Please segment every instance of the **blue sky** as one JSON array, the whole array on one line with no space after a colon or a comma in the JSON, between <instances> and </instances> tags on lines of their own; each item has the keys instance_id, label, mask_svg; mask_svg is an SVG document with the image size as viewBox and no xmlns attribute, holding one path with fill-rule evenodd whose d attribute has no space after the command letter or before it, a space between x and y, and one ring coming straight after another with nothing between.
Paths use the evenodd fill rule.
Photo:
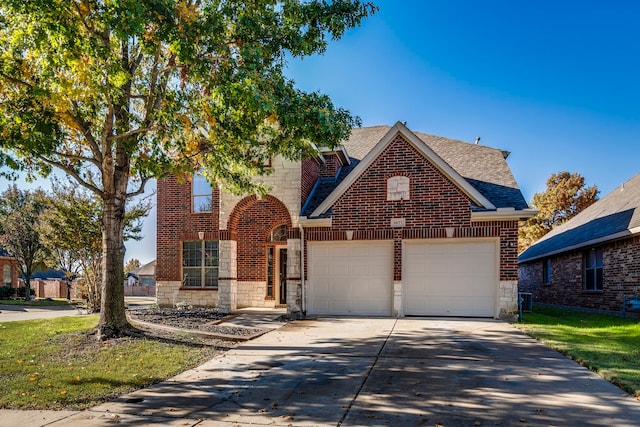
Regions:
<instances>
[{"instance_id":1,"label":"blue sky","mask_svg":"<svg viewBox=\"0 0 640 427\"><path fill-rule=\"evenodd\" d=\"M510 151L509 164L528 202L534 193L544 191L546 180L553 172L566 171L582 173L588 185L597 184L602 196L640 172L640 33L637 29L640 3L630 0L595 1L445 0L402 1L381 0L376 2L380 10L360 27L347 33L339 42L331 43L324 55L289 61L288 74L302 90L326 92L338 104L361 118L364 126L387 124L403 121L413 130L470 142L480 135L482 144ZM144 262L155 259L155 215L146 220L143 242L128 242L127 258L137 258Z\"/></svg>"},{"instance_id":2,"label":"blue sky","mask_svg":"<svg viewBox=\"0 0 640 427\"><path fill-rule=\"evenodd\" d=\"M410 129L471 142L480 135L482 144L510 151L509 163L527 201L537 192L544 191L546 179L554 172L565 170L582 174L589 185L596 184L604 195L639 172L640 138L640 34L637 30L640 3L629 1L483 1L441 0L407 1L382 0L377 2L379 12L338 42L332 44L323 56L290 61L290 73L301 89L322 91L361 118L364 126L406 121Z\"/></svg>"}]
</instances>

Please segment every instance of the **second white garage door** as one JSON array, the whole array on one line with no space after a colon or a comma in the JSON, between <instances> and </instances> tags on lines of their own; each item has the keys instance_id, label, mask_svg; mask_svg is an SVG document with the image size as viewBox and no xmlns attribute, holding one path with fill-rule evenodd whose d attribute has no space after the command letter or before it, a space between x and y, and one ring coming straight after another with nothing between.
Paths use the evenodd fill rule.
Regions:
<instances>
[{"instance_id":1,"label":"second white garage door","mask_svg":"<svg viewBox=\"0 0 640 427\"><path fill-rule=\"evenodd\" d=\"M464 316L493 317L495 310L497 275L496 244L492 241L468 242L413 242L405 241L404 251L403 294L405 315L444 316Z\"/></svg>"},{"instance_id":2,"label":"second white garage door","mask_svg":"<svg viewBox=\"0 0 640 427\"><path fill-rule=\"evenodd\" d=\"M307 310L309 314L320 315L354 315L387 316L391 315L393 280L393 244L389 241L360 241L356 242L308 242Z\"/></svg>"}]
</instances>

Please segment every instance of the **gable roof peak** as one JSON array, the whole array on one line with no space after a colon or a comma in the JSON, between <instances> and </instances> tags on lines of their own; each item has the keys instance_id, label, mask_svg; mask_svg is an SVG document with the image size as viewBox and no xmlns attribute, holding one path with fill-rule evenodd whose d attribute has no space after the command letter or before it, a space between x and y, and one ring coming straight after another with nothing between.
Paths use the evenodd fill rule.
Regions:
<instances>
[{"instance_id":1,"label":"gable roof peak","mask_svg":"<svg viewBox=\"0 0 640 427\"><path fill-rule=\"evenodd\" d=\"M364 157L361 161L354 169L311 214L311 217L317 217L327 212L333 205L348 189L368 168L391 143L398 135L402 135L404 139L416 149L447 177L477 205L486 209L495 210L497 207L467 181L450 165L444 160L430 147L423 140L410 130L406 126L403 122L397 121Z\"/></svg>"}]
</instances>

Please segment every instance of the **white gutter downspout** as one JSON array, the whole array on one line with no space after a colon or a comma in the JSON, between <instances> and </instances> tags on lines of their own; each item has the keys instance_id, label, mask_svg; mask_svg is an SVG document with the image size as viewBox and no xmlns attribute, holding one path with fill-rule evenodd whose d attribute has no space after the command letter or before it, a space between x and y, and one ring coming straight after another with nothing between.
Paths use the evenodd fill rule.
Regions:
<instances>
[{"instance_id":1,"label":"white gutter downspout","mask_svg":"<svg viewBox=\"0 0 640 427\"><path fill-rule=\"evenodd\" d=\"M301 266L300 270L301 284L301 309L302 313L306 315L306 295L305 272L304 268L305 266L305 249L304 230L303 226L299 223L299 227L301 235L300 239L301 241Z\"/></svg>"}]
</instances>

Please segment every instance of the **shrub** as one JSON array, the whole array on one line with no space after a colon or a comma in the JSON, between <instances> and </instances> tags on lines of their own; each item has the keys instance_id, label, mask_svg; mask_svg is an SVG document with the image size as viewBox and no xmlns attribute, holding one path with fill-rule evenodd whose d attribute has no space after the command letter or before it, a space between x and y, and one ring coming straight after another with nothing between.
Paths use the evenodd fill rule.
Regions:
<instances>
[{"instance_id":1,"label":"shrub","mask_svg":"<svg viewBox=\"0 0 640 427\"><path fill-rule=\"evenodd\" d=\"M175 305L176 308L180 310L189 309L191 308L191 306L188 302L184 301L180 301L182 302L177 302Z\"/></svg>"},{"instance_id":2,"label":"shrub","mask_svg":"<svg viewBox=\"0 0 640 427\"><path fill-rule=\"evenodd\" d=\"M16 292L16 296L20 298L24 298L25 294L25 286L21 286L17 288ZM30 289L30 294L31 296L35 296L35 289L31 288Z\"/></svg>"},{"instance_id":3,"label":"shrub","mask_svg":"<svg viewBox=\"0 0 640 427\"><path fill-rule=\"evenodd\" d=\"M6 285L0 287L0 299L7 299L14 298L16 294L16 288Z\"/></svg>"}]
</instances>

